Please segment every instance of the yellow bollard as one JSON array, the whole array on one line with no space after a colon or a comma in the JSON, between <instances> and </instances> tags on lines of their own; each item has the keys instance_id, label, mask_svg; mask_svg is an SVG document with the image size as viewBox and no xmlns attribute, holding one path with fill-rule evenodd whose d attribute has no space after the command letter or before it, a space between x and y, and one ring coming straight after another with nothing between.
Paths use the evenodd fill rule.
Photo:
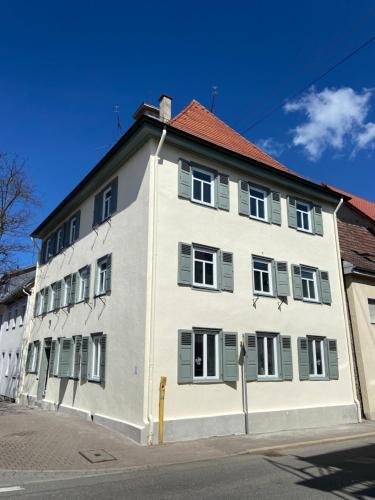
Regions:
<instances>
[{"instance_id":1,"label":"yellow bollard","mask_svg":"<svg viewBox=\"0 0 375 500\"><path fill-rule=\"evenodd\" d=\"M163 376L162 376L160 380L159 393L159 445L163 445L164 433L164 409L165 389L167 381L167 377Z\"/></svg>"}]
</instances>

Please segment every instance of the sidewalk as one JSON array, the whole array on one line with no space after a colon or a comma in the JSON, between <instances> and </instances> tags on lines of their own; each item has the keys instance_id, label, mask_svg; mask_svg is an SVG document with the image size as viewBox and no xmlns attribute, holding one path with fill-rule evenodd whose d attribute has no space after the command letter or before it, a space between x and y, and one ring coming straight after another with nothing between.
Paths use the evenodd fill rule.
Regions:
<instances>
[{"instance_id":1,"label":"sidewalk","mask_svg":"<svg viewBox=\"0 0 375 500\"><path fill-rule=\"evenodd\" d=\"M359 437L368 437L375 440L375 422L366 422L342 426L280 433L245 436L234 436L213 438L149 447L142 447L118 433L96 425L76 417L46 411L36 408L23 407L7 403L0 403L0 467L3 480L5 471L8 478L18 471L28 471L35 477L35 471L43 472L52 471L90 473L100 470L107 472L131 467L163 465L221 458L242 453L254 453L265 454L268 448L294 447L302 443L343 440ZM117 459L112 461L91 463L79 453L89 450L103 450Z\"/></svg>"}]
</instances>

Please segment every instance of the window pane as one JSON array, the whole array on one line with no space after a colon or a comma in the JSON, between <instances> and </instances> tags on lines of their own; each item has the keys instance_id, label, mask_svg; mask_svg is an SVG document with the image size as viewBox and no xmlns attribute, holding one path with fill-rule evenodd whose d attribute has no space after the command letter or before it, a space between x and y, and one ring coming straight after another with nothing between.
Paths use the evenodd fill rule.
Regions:
<instances>
[{"instance_id":1,"label":"window pane","mask_svg":"<svg viewBox=\"0 0 375 500\"><path fill-rule=\"evenodd\" d=\"M213 254L207 252L195 250L195 258L197 259L204 260L209 262L213 262Z\"/></svg>"},{"instance_id":2,"label":"window pane","mask_svg":"<svg viewBox=\"0 0 375 500\"><path fill-rule=\"evenodd\" d=\"M208 174L195 170L193 170L193 177L196 179L200 179L207 182L211 182L211 176Z\"/></svg>"},{"instance_id":3,"label":"window pane","mask_svg":"<svg viewBox=\"0 0 375 500\"><path fill-rule=\"evenodd\" d=\"M296 207L296 209L300 211L305 212L307 211L307 209L306 205L302 204L297 202Z\"/></svg>"},{"instance_id":4,"label":"window pane","mask_svg":"<svg viewBox=\"0 0 375 500\"><path fill-rule=\"evenodd\" d=\"M309 229L309 226L308 215L309 214L305 213L303 215L303 225L304 229Z\"/></svg>"},{"instance_id":5,"label":"window pane","mask_svg":"<svg viewBox=\"0 0 375 500\"><path fill-rule=\"evenodd\" d=\"M205 284L209 285L213 285L214 283L213 268L213 264L209 263L206 263L205 266Z\"/></svg>"},{"instance_id":6,"label":"window pane","mask_svg":"<svg viewBox=\"0 0 375 500\"><path fill-rule=\"evenodd\" d=\"M269 274L264 272L262 273L262 277L263 291L266 292L270 292Z\"/></svg>"},{"instance_id":7,"label":"window pane","mask_svg":"<svg viewBox=\"0 0 375 500\"><path fill-rule=\"evenodd\" d=\"M302 281L303 297L305 298L309 298L308 291L308 289L307 280L303 279Z\"/></svg>"},{"instance_id":8,"label":"window pane","mask_svg":"<svg viewBox=\"0 0 375 500\"><path fill-rule=\"evenodd\" d=\"M261 270L268 271L268 264L264 262L258 261L254 261L254 268L257 269Z\"/></svg>"},{"instance_id":9,"label":"window pane","mask_svg":"<svg viewBox=\"0 0 375 500\"><path fill-rule=\"evenodd\" d=\"M314 275L313 276L313 272L309 271L303 269L301 272L301 274L302 278L311 279L313 279Z\"/></svg>"},{"instance_id":10,"label":"window pane","mask_svg":"<svg viewBox=\"0 0 375 500\"><path fill-rule=\"evenodd\" d=\"M257 216L256 204L256 200L255 199L251 197L250 200L250 214L253 216Z\"/></svg>"},{"instance_id":11,"label":"window pane","mask_svg":"<svg viewBox=\"0 0 375 500\"><path fill-rule=\"evenodd\" d=\"M201 182L196 180L194 180L193 185L193 198L199 200L201 200Z\"/></svg>"},{"instance_id":12,"label":"window pane","mask_svg":"<svg viewBox=\"0 0 375 500\"><path fill-rule=\"evenodd\" d=\"M257 291L261 291L261 273L258 271L254 271L254 289Z\"/></svg>"},{"instance_id":13,"label":"window pane","mask_svg":"<svg viewBox=\"0 0 375 500\"><path fill-rule=\"evenodd\" d=\"M309 290L310 296L311 299L315 299L316 298L315 295L315 289L313 280L308 282L309 286Z\"/></svg>"},{"instance_id":14,"label":"window pane","mask_svg":"<svg viewBox=\"0 0 375 500\"><path fill-rule=\"evenodd\" d=\"M194 281L197 283L203 283L203 263L198 261L195 261L194 264Z\"/></svg>"},{"instance_id":15,"label":"window pane","mask_svg":"<svg viewBox=\"0 0 375 500\"><path fill-rule=\"evenodd\" d=\"M195 339L195 349L194 370L194 376L197 377L202 377L203 375L203 335L201 334L196 334L194 335Z\"/></svg>"},{"instance_id":16,"label":"window pane","mask_svg":"<svg viewBox=\"0 0 375 500\"><path fill-rule=\"evenodd\" d=\"M302 227L302 216L300 212L298 210L297 213L297 227L300 228Z\"/></svg>"},{"instance_id":17,"label":"window pane","mask_svg":"<svg viewBox=\"0 0 375 500\"><path fill-rule=\"evenodd\" d=\"M211 334L207 334L207 376L215 376L216 374L216 364L215 343L215 339L216 335Z\"/></svg>"},{"instance_id":18,"label":"window pane","mask_svg":"<svg viewBox=\"0 0 375 500\"><path fill-rule=\"evenodd\" d=\"M264 199L264 193L255 189L251 188L250 191L250 196L255 197L262 200Z\"/></svg>"},{"instance_id":19,"label":"window pane","mask_svg":"<svg viewBox=\"0 0 375 500\"><path fill-rule=\"evenodd\" d=\"M212 185L204 183L206 184L203 184L203 201L206 203L211 203L211 186Z\"/></svg>"},{"instance_id":20,"label":"window pane","mask_svg":"<svg viewBox=\"0 0 375 500\"><path fill-rule=\"evenodd\" d=\"M264 338L262 337L258 337L257 347L258 353L258 374L261 375L265 375L265 368L264 349Z\"/></svg>"},{"instance_id":21,"label":"window pane","mask_svg":"<svg viewBox=\"0 0 375 500\"><path fill-rule=\"evenodd\" d=\"M274 338L272 337L267 337L267 341L268 361L268 375L275 375L275 368L274 349Z\"/></svg>"},{"instance_id":22,"label":"window pane","mask_svg":"<svg viewBox=\"0 0 375 500\"><path fill-rule=\"evenodd\" d=\"M265 217L265 210L264 201L258 201L258 217L264 219Z\"/></svg>"},{"instance_id":23,"label":"window pane","mask_svg":"<svg viewBox=\"0 0 375 500\"><path fill-rule=\"evenodd\" d=\"M323 361L322 357L323 355L322 346L323 342L321 341L316 341L315 343L316 349L316 353L317 371L317 375L323 375Z\"/></svg>"},{"instance_id":24,"label":"window pane","mask_svg":"<svg viewBox=\"0 0 375 500\"><path fill-rule=\"evenodd\" d=\"M308 347L309 365L309 373L310 375L314 375L314 366L313 347L313 342L312 340L308 340Z\"/></svg>"}]
</instances>

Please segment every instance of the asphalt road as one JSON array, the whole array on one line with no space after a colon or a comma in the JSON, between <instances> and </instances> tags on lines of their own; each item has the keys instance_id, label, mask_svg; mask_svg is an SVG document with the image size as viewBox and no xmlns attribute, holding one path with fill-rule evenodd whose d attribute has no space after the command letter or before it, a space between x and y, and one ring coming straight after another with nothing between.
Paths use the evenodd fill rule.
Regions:
<instances>
[{"instance_id":1,"label":"asphalt road","mask_svg":"<svg viewBox=\"0 0 375 500\"><path fill-rule=\"evenodd\" d=\"M122 472L101 474L93 477L78 477L70 480L54 478L47 481L20 484L21 490L3 493L0 486L0 500L7 498L32 499L76 500L141 499L251 499L268 498L304 499L347 498L368 499L375 498L375 439L363 439L334 444L329 444L271 452L266 455L244 455L217 460L178 465L127 470Z\"/></svg>"}]
</instances>

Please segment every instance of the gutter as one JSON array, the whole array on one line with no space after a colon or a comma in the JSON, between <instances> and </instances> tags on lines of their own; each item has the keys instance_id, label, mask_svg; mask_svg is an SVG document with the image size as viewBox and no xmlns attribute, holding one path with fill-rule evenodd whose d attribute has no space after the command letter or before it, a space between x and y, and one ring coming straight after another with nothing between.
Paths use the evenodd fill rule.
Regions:
<instances>
[{"instance_id":1,"label":"gutter","mask_svg":"<svg viewBox=\"0 0 375 500\"><path fill-rule=\"evenodd\" d=\"M147 419L149 424L148 437L147 441L149 445L153 444L154 421L153 410L154 375L155 338L155 311L156 289L156 273L157 251L157 211L158 205L157 201L158 189L158 162L160 158L160 153L166 138L167 130L166 126L164 126L154 157L152 180L153 201L152 212L152 225L151 238L152 242L151 271L151 286L150 309L150 319L148 327L149 343L149 356L148 379Z\"/></svg>"},{"instance_id":2,"label":"gutter","mask_svg":"<svg viewBox=\"0 0 375 500\"><path fill-rule=\"evenodd\" d=\"M354 370L354 361L352 339L352 333L350 329L350 320L348 308L346 300L346 292L343 275L343 270L341 264L341 254L339 242L337 219L337 214L339 210L344 202L343 196L333 213L334 217L334 228L335 242L337 257L342 304L344 315L346 336L349 359L350 374L352 385L353 400L357 408L358 423L362 421L362 413L361 404L356 393L356 380Z\"/></svg>"}]
</instances>

